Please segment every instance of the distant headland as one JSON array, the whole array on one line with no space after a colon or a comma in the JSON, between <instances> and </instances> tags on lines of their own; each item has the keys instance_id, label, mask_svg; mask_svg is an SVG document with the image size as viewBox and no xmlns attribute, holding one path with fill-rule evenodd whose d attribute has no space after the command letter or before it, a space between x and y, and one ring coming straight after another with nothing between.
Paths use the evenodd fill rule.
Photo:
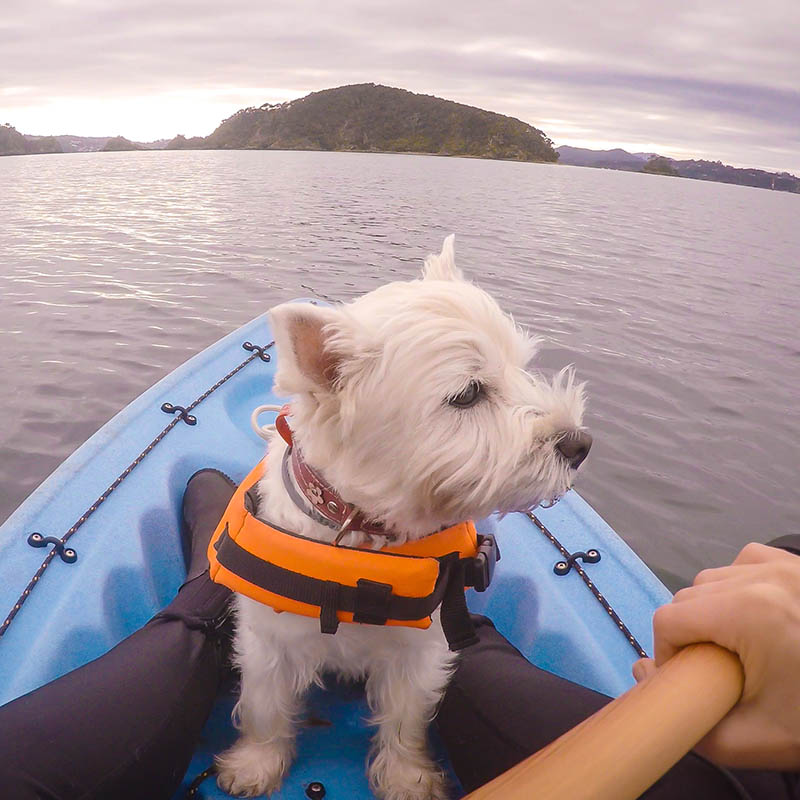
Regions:
<instances>
[{"instance_id":1,"label":"distant headland","mask_svg":"<svg viewBox=\"0 0 800 800\"><path fill-rule=\"evenodd\" d=\"M775 173L753 168L737 168L718 161L698 160L676 160L653 153L631 153L622 149L594 150L560 145L557 149L560 163L570 165L650 173L756 187L796 193L800 193L800 179L787 172Z\"/></svg>"},{"instance_id":2,"label":"distant headland","mask_svg":"<svg viewBox=\"0 0 800 800\"><path fill-rule=\"evenodd\" d=\"M409 153L555 163L640 172L729 183L800 193L800 180L795 175L728 166L717 161L671 159L655 153L630 153L621 149L598 151L566 146L556 148L544 132L524 121L429 95L417 94L401 89L368 83L317 91L294 101L242 109L223 121L209 136L187 138L181 134L172 139L143 143L121 137L37 136L23 135L10 125L0 125L0 155L137 150L242 149L304 150Z\"/></svg>"}]
</instances>

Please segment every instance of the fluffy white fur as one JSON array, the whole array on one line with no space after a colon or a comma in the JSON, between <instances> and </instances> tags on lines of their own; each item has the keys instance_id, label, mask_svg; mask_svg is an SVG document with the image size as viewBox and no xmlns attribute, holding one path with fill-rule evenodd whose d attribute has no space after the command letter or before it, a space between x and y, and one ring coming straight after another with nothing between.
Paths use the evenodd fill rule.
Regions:
<instances>
[{"instance_id":1,"label":"fluffy white fur","mask_svg":"<svg viewBox=\"0 0 800 800\"><path fill-rule=\"evenodd\" d=\"M415 539L459 521L484 517L494 510L518 511L561 496L571 485L575 472L554 448L560 437L581 428L584 403L583 388L566 369L551 381L525 371L537 344L483 291L463 278L454 261L453 236L446 238L441 254L427 258L421 280L388 284L346 305L330 308L287 303L270 311L278 353L277 392L292 396L291 426L306 460L345 498L407 539ZM426 731L454 665L437 617L429 630L342 624L335 635L320 634L318 620L275 611L248 598L237 596L238 621L235 648L243 680L236 715L242 738L218 759L220 786L233 793L253 796L277 789L294 755L295 731L305 692L326 670L366 681L367 695L377 729L368 770L373 791L386 800L424 800L446 798L445 781L427 752ZM286 445L274 435L267 451L268 472L259 486L262 510L271 521L307 536L331 542L336 531L317 524L295 507L282 485L280 466ZM471 408L456 408L447 401L475 380L484 387L484 396ZM371 546L358 531L345 537L343 544Z\"/></svg>"}]
</instances>

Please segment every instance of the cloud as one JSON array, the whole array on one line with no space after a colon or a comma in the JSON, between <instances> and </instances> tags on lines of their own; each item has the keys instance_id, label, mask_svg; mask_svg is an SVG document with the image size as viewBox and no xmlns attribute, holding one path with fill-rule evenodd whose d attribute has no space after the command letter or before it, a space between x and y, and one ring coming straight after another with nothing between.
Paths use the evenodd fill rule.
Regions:
<instances>
[{"instance_id":1,"label":"cloud","mask_svg":"<svg viewBox=\"0 0 800 800\"><path fill-rule=\"evenodd\" d=\"M160 3L149 0L6 2L0 26L0 119L29 132L120 133L139 139L183 134L207 134L223 118L239 108L352 82L374 81L430 93L517 116L545 130L556 142L623 142L633 147L719 158L734 163L800 171L798 136L800 129L800 5L794 0L693 1L615 0L544 2L408 2L389 5L357 0L319 2L184 0Z\"/></svg>"}]
</instances>

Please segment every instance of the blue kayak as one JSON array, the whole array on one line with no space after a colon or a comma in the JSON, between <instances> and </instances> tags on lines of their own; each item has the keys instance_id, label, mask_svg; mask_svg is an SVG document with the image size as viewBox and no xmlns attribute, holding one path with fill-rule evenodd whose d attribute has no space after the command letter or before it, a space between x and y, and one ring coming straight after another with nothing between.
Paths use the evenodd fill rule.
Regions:
<instances>
[{"instance_id":1,"label":"blue kayak","mask_svg":"<svg viewBox=\"0 0 800 800\"><path fill-rule=\"evenodd\" d=\"M257 405L281 402L271 391L277 357L265 314L201 352L134 400L69 457L0 528L0 705L100 656L149 620L173 598L185 575L180 536L181 497L188 478L199 469L212 466L240 481L264 453L264 442L251 430L250 414ZM635 554L575 491L550 508L479 521L478 531L496 534L502 556L489 589L485 593L467 592L470 609L490 616L500 631L535 665L613 697L632 686L631 666L641 652L652 650L651 620L654 609L670 599L670 593ZM364 766L371 734L365 701L358 687L333 685L327 691L315 690L308 703L309 717L332 724L302 726L298 744L298 756L281 790L272 796L280 800L303 800L309 782L324 782L327 800L371 799ZM236 736L229 717L235 697L220 696L176 798L184 796L189 785ZM210 778L200 783L195 797L228 798Z\"/></svg>"}]
</instances>

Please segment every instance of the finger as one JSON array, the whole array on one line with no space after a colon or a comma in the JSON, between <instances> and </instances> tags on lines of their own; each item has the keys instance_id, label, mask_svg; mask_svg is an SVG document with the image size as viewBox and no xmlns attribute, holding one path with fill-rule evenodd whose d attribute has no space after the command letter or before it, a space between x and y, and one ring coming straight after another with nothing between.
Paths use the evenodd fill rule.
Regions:
<instances>
[{"instance_id":1,"label":"finger","mask_svg":"<svg viewBox=\"0 0 800 800\"><path fill-rule=\"evenodd\" d=\"M722 575L701 579L699 583L679 590L673 597L672 603L679 603L716 593L730 590L734 588L741 589L748 585L763 579L767 569L771 575L773 568L762 565L744 565L746 566L721 568L713 571Z\"/></svg>"},{"instance_id":2,"label":"finger","mask_svg":"<svg viewBox=\"0 0 800 800\"><path fill-rule=\"evenodd\" d=\"M693 582L694 587L720 582L725 582L737 579L755 580L765 575L771 575L774 569L775 560L768 562L735 563L729 566L704 570L697 574ZM798 558L787 553L790 560Z\"/></svg>"},{"instance_id":3,"label":"finger","mask_svg":"<svg viewBox=\"0 0 800 800\"><path fill-rule=\"evenodd\" d=\"M720 592L711 595L681 602L668 604L659 608L654 614L653 623L656 665L660 666L680 649L689 644L697 642L714 642L735 651L734 633L726 626L719 623L730 614L732 603L735 603L735 593Z\"/></svg>"},{"instance_id":4,"label":"finger","mask_svg":"<svg viewBox=\"0 0 800 800\"><path fill-rule=\"evenodd\" d=\"M797 557L783 550L763 544L755 542L751 542L743 547L732 564L734 565L767 563L777 561L781 561L787 558L791 559Z\"/></svg>"},{"instance_id":5,"label":"finger","mask_svg":"<svg viewBox=\"0 0 800 800\"><path fill-rule=\"evenodd\" d=\"M641 658L632 665L632 674L637 683L639 683L646 679L656 671L656 666L654 660L651 658Z\"/></svg>"},{"instance_id":6,"label":"finger","mask_svg":"<svg viewBox=\"0 0 800 800\"><path fill-rule=\"evenodd\" d=\"M739 553L731 565L715 568L704 569L696 575L693 581L693 586L726 579L736 570L742 567L769 564L778 561L792 560L797 557L792 554L782 550L759 543L753 542L745 546Z\"/></svg>"},{"instance_id":7,"label":"finger","mask_svg":"<svg viewBox=\"0 0 800 800\"><path fill-rule=\"evenodd\" d=\"M709 583L725 580L735 574L737 570L741 568L740 566L729 565L724 567L704 569L695 576L692 585L697 586Z\"/></svg>"}]
</instances>

